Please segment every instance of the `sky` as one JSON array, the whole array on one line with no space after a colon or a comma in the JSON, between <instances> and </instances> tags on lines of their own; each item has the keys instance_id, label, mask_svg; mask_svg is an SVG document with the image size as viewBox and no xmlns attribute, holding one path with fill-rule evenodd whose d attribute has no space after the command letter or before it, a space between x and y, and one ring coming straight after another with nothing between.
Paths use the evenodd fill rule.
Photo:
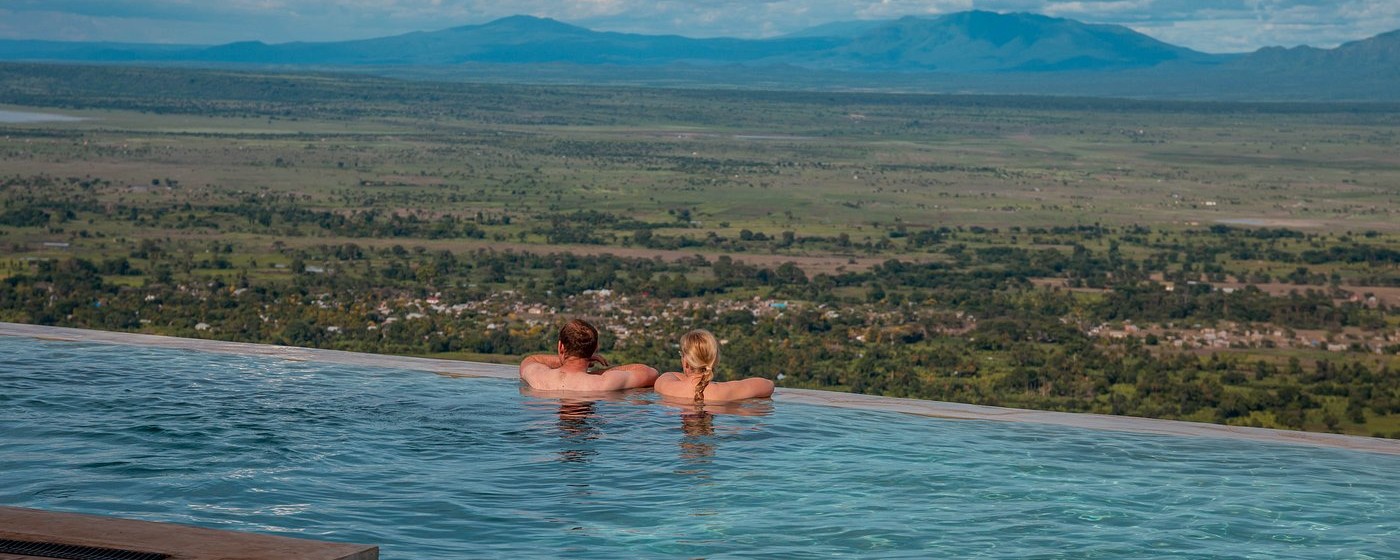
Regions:
<instances>
[{"instance_id":1,"label":"sky","mask_svg":"<svg viewBox=\"0 0 1400 560\"><path fill-rule=\"evenodd\" d=\"M1089 22L1120 24L1167 42L1207 52L1247 52L1263 47L1308 45L1327 48L1400 28L1400 0L0 0L0 39L210 44L255 40L269 43L358 39L484 23L502 17L519 14L547 17L597 30L699 37L772 37L829 22L935 15L975 9L1003 12L1032 12Z\"/></svg>"}]
</instances>

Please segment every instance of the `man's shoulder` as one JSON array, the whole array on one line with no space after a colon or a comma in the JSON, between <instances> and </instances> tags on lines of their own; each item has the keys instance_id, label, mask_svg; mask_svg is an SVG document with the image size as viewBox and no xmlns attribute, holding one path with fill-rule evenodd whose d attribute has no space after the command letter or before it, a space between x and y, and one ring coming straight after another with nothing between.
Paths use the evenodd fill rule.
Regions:
<instances>
[{"instance_id":1,"label":"man's shoulder","mask_svg":"<svg viewBox=\"0 0 1400 560\"><path fill-rule=\"evenodd\" d=\"M538 362L526 361L521 364L520 369L520 377L530 386L537 389L549 389L548 385L557 385L562 373L561 369L551 368L546 364Z\"/></svg>"},{"instance_id":2,"label":"man's shoulder","mask_svg":"<svg viewBox=\"0 0 1400 560\"><path fill-rule=\"evenodd\" d=\"M523 371L548 370L557 368L552 368L547 364L541 361L532 359L528 357L520 363L520 369Z\"/></svg>"}]
</instances>

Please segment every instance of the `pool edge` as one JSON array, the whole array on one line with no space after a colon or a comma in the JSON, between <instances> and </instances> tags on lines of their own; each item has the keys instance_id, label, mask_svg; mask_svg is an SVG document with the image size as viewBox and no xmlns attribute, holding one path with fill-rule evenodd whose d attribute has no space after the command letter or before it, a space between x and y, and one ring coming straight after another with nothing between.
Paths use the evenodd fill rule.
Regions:
<instances>
[{"instance_id":1,"label":"pool edge","mask_svg":"<svg viewBox=\"0 0 1400 560\"><path fill-rule=\"evenodd\" d=\"M371 545L332 542L258 533L208 528L176 523L156 522L100 515L0 506L0 538L50 545L112 549L125 553L114 557L134 557L136 552L167 554L170 560L217 560L263 558L296 558L308 560L378 560L379 547ZM50 556L0 553L0 557L29 558L46 558Z\"/></svg>"},{"instance_id":2,"label":"pool edge","mask_svg":"<svg viewBox=\"0 0 1400 560\"><path fill-rule=\"evenodd\" d=\"M1046 411L856 394L804 389L781 389L774 400L841 408L884 411L947 419L995 421L1063 426L1076 428L1186 437L1202 437L1232 439L1333 448L1400 456L1400 441L1374 437L1225 425L1197 422L1099 414Z\"/></svg>"},{"instance_id":3,"label":"pool edge","mask_svg":"<svg viewBox=\"0 0 1400 560\"><path fill-rule=\"evenodd\" d=\"M1338 434L1233 426L1195 422L1097 414L1044 411L805 389L779 388L774 395L775 401L864 410L873 410L949 419L1002 421L1176 436L1236 439L1343 449L1400 456L1400 440ZM173 337L167 336L0 322L0 336L5 336L74 342L92 342L192 350L215 353L271 357L292 360L416 370L456 376L515 379L518 374L517 366L430 358L406 357L333 350Z\"/></svg>"}]
</instances>

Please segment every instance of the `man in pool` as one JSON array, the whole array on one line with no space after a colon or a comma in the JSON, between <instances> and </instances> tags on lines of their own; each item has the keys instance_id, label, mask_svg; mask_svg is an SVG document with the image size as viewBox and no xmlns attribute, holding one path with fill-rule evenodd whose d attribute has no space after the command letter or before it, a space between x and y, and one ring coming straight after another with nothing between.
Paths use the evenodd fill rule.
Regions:
<instances>
[{"instance_id":1,"label":"man in pool","mask_svg":"<svg viewBox=\"0 0 1400 560\"><path fill-rule=\"evenodd\" d=\"M560 329L556 355L543 354L528 356L521 363L520 376L531 388L544 391L613 391L653 386L659 373L654 368L641 364L630 364L613 367L603 358L597 354L598 334L595 328L584 320L574 319ZM589 371L589 366L595 362L608 369L596 372Z\"/></svg>"}]
</instances>

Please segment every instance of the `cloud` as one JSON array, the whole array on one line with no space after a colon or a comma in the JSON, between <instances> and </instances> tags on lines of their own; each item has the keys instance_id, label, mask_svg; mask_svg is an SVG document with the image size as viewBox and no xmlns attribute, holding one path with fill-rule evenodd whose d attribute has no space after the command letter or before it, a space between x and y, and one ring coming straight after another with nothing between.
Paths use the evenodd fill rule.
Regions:
<instances>
[{"instance_id":1,"label":"cloud","mask_svg":"<svg viewBox=\"0 0 1400 560\"><path fill-rule=\"evenodd\" d=\"M880 0L872 2L866 2L864 6L858 5L853 14L858 19L879 19L896 18L908 15L921 16L934 15L974 9L976 3L972 0Z\"/></svg>"},{"instance_id":2,"label":"cloud","mask_svg":"<svg viewBox=\"0 0 1400 560\"><path fill-rule=\"evenodd\" d=\"M1143 12L1151 8L1155 0L1114 0L1112 1L1078 1L1051 3L1046 5L1042 10L1046 15L1057 16L1079 17L1088 16L1101 18L1106 17L1113 17L1120 14L1131 14Z\"/></svg>"},{"instance_id":3,"label":"cloud","mask_svg":"<svg viewBox=\"0 0 1400 560\"><path fill-rule=\"evenodd\" d=\"M155 17L110 17L50 11L17 11L0 7L0 38L13 39L33 39L67 41L106 41L152 43L186 43L193 44L218 42L222 32L228 43L235 35L222 24L207 20L185 20L181 21ZM178 24L179 32L171 34L171 27Z\"/></svg>"},{"instance_id":4,"label":"cloud","mask_svg":"<svg viewBox=\"0 0 1400 560\"><path fill-rule=\"evenodd\" d=\"M508 15L525 14L552 18L601 30L705 36L763 37L779 35L834 21L894 18L907 15L930 16L971 9L1033 12L1091 22L1123 24L1171 43L1213 52L1252 50L1263 46L1308 44L1326 47L1400 28L1400 1L1392 0L512 0L247 0L6 0L0 4L0 38L27 38L198 43L262 40L267 42L343 40L482 23Z\"/></svg>"}]
</instances>

